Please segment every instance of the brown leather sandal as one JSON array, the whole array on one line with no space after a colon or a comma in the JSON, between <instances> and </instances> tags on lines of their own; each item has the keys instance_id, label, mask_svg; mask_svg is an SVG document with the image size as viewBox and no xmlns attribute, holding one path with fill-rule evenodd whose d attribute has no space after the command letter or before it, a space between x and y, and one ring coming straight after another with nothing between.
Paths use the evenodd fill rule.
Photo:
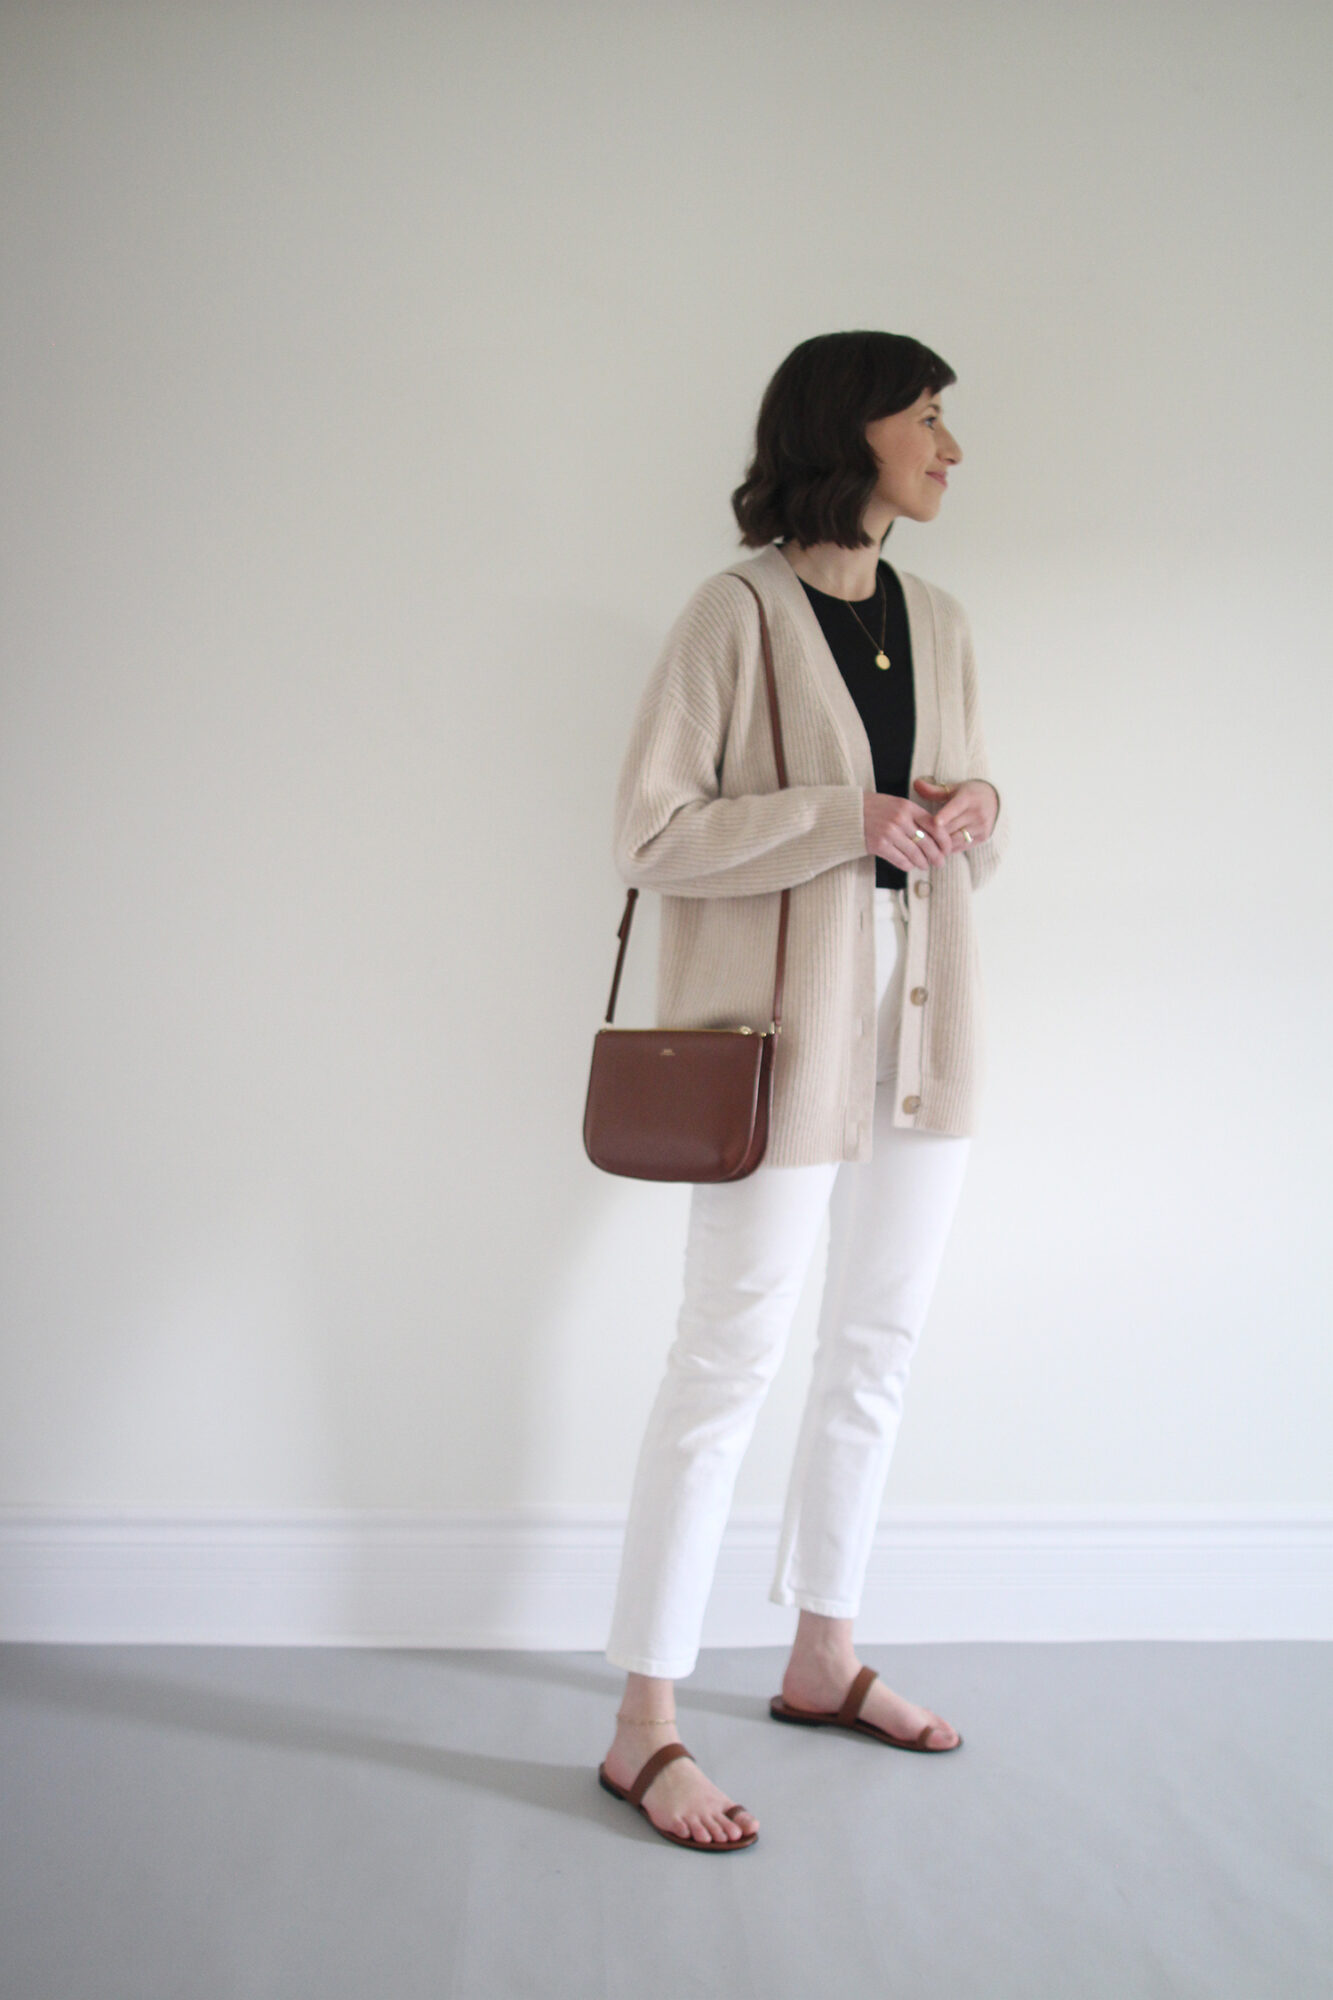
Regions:
<instances>
[{"instance_id":1,"label":"brown leather sandal","mask_svg":"<svg viewBox=\"0 0 1333 2000\"><path fill-rule=\"evenodd\" d=\"M912 1739L899 1737L858 1716L870 1686L878 1676L876 1670L867 1665L862 1667L853 1680L840 1708L835 1712L821 1712L804 1710L788 1704L780 1694L770 1699L769 1710L774 1719L809 1726L835 1726L870 1736L894 1748L931 1754L944 1754L961 1746L963 1740L959 1734L954 1744L930 1745L925 1739L938 1727L952 1727L938 1718L929 1723Z\"/></svg>"},{"instance_id":2,"label":"brown leather sandal","mask_svg":"<svg viewBox=\"0 0 1333 2000\"><path fill-rule=\"evenodd\" d=\"M625 1791L607 1776L604 1762L598 1769L599 1784L614 1796L635 1806L659 1835L672 1843L704 1852L726 1852L737 1851L753 1846L758 1838L758 1831L752 1831L733 1841L700 1841L671 1833L656 1824L641 1802L644 1794L663 1767L676 1758L691 1755L683 1744L678 1741L664 1744L646 1760L630 1788ZM748 1810L739 1804L734 1804L724 1809L725 1816L734 1817Z\"/></svg>"}]
</instances>

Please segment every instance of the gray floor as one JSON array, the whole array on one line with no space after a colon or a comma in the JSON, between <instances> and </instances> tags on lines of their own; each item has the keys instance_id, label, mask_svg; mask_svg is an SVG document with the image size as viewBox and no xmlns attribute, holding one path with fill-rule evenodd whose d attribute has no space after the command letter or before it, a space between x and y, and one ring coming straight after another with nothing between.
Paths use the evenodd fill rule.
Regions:
<instances>
[{"instance_id":1,"label":"gray floor","mask_svg":"<svg viewBox=\"0 0 1333 2000\"><path fill-rule=\"evenodd\" d=\"M756 1848L725 1857L676 1850L595 1783L622 1679L599 1654L20 1646L0 1647L0 1736L4 1842L0 1876L0 1994L20 2000L525 2000L525 1996L655 2000L657 1995L808 2000L831 1993L911 2000L1325 2000L1333 1989L1329 1912L1330 1650L1312 1643L864 1646L889 1683L949 1716L966 1740L952 1757L908 1756L841 1733L783 1728L765 1714L784 1659L778 1650L706 1651L677 1695L682 1737L703 1764L764 1822Z\"/></svg>"}]
</instances>

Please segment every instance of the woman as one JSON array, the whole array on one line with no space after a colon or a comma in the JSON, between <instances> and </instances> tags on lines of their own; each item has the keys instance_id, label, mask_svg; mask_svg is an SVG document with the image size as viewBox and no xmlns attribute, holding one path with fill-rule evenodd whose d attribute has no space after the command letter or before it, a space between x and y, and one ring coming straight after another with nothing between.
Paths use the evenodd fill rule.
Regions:
<instances>
[{"instance_id":1,"label":"woman","mask_svg":"<svg viewBox=\"0 0 1333 2000\"><path fill-rule=\"evenodd\" d=\"M638 1457L607 1657L628 1675L601 1781L676 1843L718 1852L752 1846L759 1822L698 1768L675 1729L674 1681L691 1673L737 1470L782 1350L824 1216L831 1237L813 1374L790 1481L771 1600L799 1608L795 1641L771 1714L785 1721L848 1727L876 1742L935 1753L958 1748L961 1736L932 1711L891 1690L855 1657L852 1630L907 1381L961 1188L981 1081L980 976L969 899L996 867L1009 830L987 768L968 619L955 598L878 555L895 518L934 521L961 451L945 424L940 394L957 376L921 342L882 332L841 332L801 342L778 368L761 401L752 464L731 502L750 558L705 580L674 622L642 698L616 795L614 855L625 881L661 893L657 1023L681 1028L769 1022L780 890L791 888L785 984L768 1151L751 1177L692 1189L680 1323ZM789 782L777 785L755 597L761 597L770 629Z\"/></svg>"}]
</instances>

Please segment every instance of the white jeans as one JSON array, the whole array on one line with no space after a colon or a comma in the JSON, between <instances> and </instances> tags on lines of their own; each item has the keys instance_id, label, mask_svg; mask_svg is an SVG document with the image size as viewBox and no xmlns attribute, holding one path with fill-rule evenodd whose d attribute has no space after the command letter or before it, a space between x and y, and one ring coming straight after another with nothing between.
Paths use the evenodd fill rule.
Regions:
<instances>
[{"instance_id":1,"label":"white jeans","mask_svg":"<svg viewBox=\"0 0 1333 2000\"><path fill-rule=\"evenodd\" d=\"M606 1658L625 1670L673 1680L691 1673L739 1466L779 1362L824 1216L830 1217L829 1253L812 1375L786 1499L771 1600L840 1618L856 1615L913 1354L924 1324L962 1185L971 1140L893 1126L897 1029L910 902L901 890L874 891L879 1063L872 1159L797 1167L761 1166L745 1180L693 1186L678 1329L643 1437L631 1498Z\"/></svg>"}]
</instances>

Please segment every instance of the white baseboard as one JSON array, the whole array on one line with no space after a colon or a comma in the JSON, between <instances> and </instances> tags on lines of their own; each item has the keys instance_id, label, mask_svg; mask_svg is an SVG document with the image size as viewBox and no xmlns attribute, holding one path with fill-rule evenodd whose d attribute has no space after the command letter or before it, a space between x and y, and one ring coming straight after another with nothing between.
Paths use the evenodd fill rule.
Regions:
<instances>
[{"instance_id":1,"label":"white baseboard","mask_svg":"<svg viewBox=\"0 0 1333 2000\"><path fill-rule=\"evenodd\" d=\"M624 1512L611 1509L532 1508L493 1514L327 1511L160 1513L0 1508L0 1641L81 1644L310 1645L601 1651L606 1643L618 1569ZM877 1532L855 1635L864 1643L988 1641L1333 1639L1333 1508L1155 1509L921 1507L887 1513ZM703 1646L785 1646L798 1614L768 1601L778 1535L777 1511L734 1511L722 1548L703 1632Z\"/></svg>"}]
</instances>

